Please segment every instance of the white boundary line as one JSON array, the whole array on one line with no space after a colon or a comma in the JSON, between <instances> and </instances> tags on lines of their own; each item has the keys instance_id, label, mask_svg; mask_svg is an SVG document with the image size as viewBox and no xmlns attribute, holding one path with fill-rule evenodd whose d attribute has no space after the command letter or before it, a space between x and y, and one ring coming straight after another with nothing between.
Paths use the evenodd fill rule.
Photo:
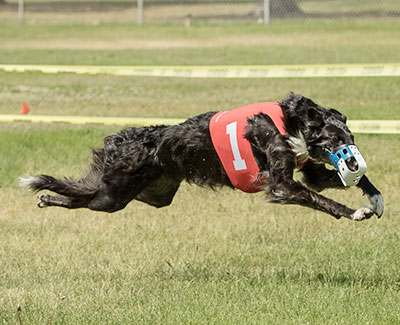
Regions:
<instances>
[{"instance_id":1,"label":"white boundary line","mask_svg":"<svg viewBox=\"0 0 400 325\"><path fill-rule=\"evenodd\" d=\"M307 65L269 65L247 66L86 66L80 65L76 66L66 65L24 65L0 64L0 70L8 72L38 72L55 74L56 73L97 74L104 74L122 76L142 76L165 77L206 78L301 78L324 77L400 77L400 63L377 63L375 64L331 64L319 65L315 64Z\"/></svg>"}]
</instances>

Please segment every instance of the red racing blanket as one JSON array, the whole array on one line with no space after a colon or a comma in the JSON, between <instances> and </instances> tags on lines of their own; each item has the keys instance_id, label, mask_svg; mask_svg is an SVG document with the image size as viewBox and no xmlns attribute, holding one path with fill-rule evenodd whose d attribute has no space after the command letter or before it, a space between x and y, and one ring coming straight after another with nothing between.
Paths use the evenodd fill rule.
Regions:
<instances>
[{"instance_id":1,"label":"red racing blanket","mask_svg":"<svg viewBox=\"0 0 400 325\"><path fill-rule=\"evenodd\" d=\"M229 111L220 111L213 116L210 122L209 129L214 147L225 170L233 186L245 192L252 193L258 192L262 190L257 182L257 176L260 170L253 155L250 143L244 136L247 125L247 118L250 118L260 113L264 113L270 117L282 135L286 135L287 133L284 127L282 110L278 103L274 102L264 102L245 106Z\"/></svg>"}]
</instances>

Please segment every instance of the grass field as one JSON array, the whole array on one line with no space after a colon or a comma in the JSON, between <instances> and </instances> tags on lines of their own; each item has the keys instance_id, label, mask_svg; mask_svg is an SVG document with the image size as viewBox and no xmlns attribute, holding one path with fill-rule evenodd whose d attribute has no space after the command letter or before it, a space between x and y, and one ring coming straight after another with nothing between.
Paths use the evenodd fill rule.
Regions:
<instances>
[{"instance_id":1,"label":"grass field","mask_svg":"<svg viewBox=\"0 0 400 325\"><path fill-rule=\"evenodd\" d=\"M12 124L0 124L0 307L0 323L18 324L20 315L23 324L241 324L398 324L400 320L399 198L400 178L400 137L393 136L356 135L356 142L367 159L369 177L383 193L386 205L383 217L360 223L339 220L306 208L265 204L262 193L250 195L230 190L213 191L183 184L170 208L156 209L135 201L122 211L112 214L98 213L85 210L37 209L35 196L17 185L17 177L26 174L45 173L78 177L85 172L92 146L100 146L103 135L118 131L117 127ZM227 26L201 25L188 29L170 25L138 27L122 23L75 24L41 21L20 27L6 19L0 21L0 63L110 64L237 64L397 62L400 48L397 38L400 22L291 22L277 23L267 28L255 25ZM340 109L351 119L400 119L400 80L396 78L209 80L113 77L109 76L45 75L34 73L17 74L0 72L0 114L18 114L23 99L30 105L33 114L184 117L219 108L229 108L263 100L278 100L291 90L302 93L325 105ZM327 191L323 194L356 208L367 202L358 190L353 188L346 191Z\"/></svg>"}]
</instances>

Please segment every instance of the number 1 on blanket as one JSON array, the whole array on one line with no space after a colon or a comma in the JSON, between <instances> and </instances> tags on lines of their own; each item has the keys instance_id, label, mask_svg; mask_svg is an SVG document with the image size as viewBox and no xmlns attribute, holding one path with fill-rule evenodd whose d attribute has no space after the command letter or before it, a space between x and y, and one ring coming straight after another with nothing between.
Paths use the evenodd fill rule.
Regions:
<instances>
[{"instance_id":1,"label":"number 1 on blanket","mask_svg":"<svg viewBox=\"0 0 400 325\"><path fill-rule=\"evenodd\" d=\"M247 167L244 159L242 159L239 149L237 137L237 122L232 122L226 126L226 132L228 136L229 134L230 143L232 151L234 158L233 162L235 170L243 170L247 169Z\"/></svg>"}]
</instances>

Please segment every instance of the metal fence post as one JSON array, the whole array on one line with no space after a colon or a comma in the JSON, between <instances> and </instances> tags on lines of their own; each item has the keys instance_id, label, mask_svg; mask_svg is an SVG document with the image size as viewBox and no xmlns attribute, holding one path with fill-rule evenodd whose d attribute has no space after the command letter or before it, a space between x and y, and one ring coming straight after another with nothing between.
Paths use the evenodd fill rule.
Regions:
<instances>
[{"instance_id":1,"label":"metal fence post","mask_svg":"<svg viewBox=\"0 0 400 325\"><path fill-rule=\"evenodd\" d=\"M267 25L269 24L270 20L270 0L264 0L264 9L263 7L264 15L264 24Z\"/></svg>"},{"instance_id":2,"label":"metal fence post","mask_svg":"<svg viewBox=\"0 0 400 325\"><path fill-rule=\"evenodd\" d=\"M18 3L18 16L19 24L22 25L23 25L24 21L24 0L19 0Z\"/></svg>"},{"instance_id":3,"label":"metal fence post","mask_svg":"<svg viewBox=\"0 0 400 325\"><path fill-rule=\"evenodd\" d=\"M143 11L143 0L137 0L138 19L138 24L141 25L143 24L143 16L144 18Z\"/></svg>"}]
</instances>

